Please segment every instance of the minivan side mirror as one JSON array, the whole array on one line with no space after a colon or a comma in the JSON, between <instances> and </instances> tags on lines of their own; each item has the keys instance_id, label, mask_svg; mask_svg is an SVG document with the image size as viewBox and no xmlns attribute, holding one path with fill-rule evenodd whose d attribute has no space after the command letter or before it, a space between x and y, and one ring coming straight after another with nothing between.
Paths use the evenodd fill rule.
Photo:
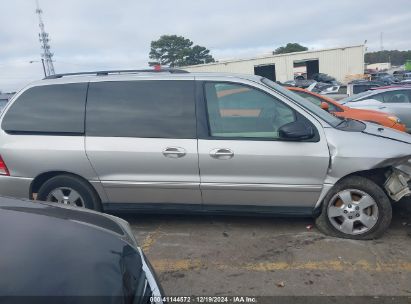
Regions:
<instances>
[{"instance_id":1,"label":"minivan side mirror","mask_svg":"<svg viewBox=\"0 0 411 304\"><path fill-rule=\"evenodd\" d=\"M280 139L293 140L301 140L310 139L314 137L314 130L311 124L308 123L303 121L295 121L290 123L286 124L279 128L279 135Z\"/></svg>"}]
</instances>

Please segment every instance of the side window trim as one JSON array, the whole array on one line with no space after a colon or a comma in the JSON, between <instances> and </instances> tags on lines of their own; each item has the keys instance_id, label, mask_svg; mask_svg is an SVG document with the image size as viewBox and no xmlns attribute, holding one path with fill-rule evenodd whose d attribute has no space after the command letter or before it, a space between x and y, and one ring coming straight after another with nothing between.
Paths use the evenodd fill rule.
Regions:
<instances>
[{"instance_id":1,"label":"side window trim","mask_svg":"<svg viewBox=\"0 0 411 304\"><path fill-rule=\"evenodd\" d=\"M292 110L295 116L297 121L300 119L305 119L312 125L315 135L313 138L307 140L293 141L296 142L316 142L320 141L320 136L317 127L307 118L296 110L285 103L283 101L259 88L252 85L239 82L231 81L226 81L203 80L199 81L195 81L199 83L196 86L196 91L201 91L201 94L197 95L196 110L197 120L199 121L197 125L198 131L197 135L198 139L213 140L226 140L249 141L272 141L289 142L291 141L278 138L256 137L224 137L212 136L210 127L209 122L209 117L207 108L206 87L206 83L213 83L237 85L248 87L252 89L256 90L274 99L277 99Z\"/></svg>"},{"instance_id":2,"label":"side window trim","mask_svg":"<svg viewBox=\"0 0 411 304\"><path fill-rule=\"evenodd\" d=\"M205 81L197 80L195 82L196 111L197 131L197 139L209 139L208 117L205 93Z\"/></svg>"}]
</instances>

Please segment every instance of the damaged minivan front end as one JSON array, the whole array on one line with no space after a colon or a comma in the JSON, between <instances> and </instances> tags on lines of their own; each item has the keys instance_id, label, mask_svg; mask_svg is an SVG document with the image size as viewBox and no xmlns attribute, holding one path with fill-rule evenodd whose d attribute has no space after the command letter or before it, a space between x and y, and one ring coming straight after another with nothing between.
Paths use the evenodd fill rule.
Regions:
<instances>
[{"instance_id":1,"label":"damaged minivan front end","mask_svg":"<svg viewBox=\"0 0 411 304\"><path fill-rule=\"evenodd\" d=\"M371 239L378 238L389 227L392 216L392 204L411 194L411 135L382 127L378 125L355 121L342 122L342 128L335 127L331 128L325 126L324 131L326 135L330 158L329 165L322 192L315 209L317 227L324 232L335 236L356 239Z\"/></svg>"},{"instance_id":2,"label":"damaged minivan front end","mask_svg":"<svg viewBox=\"0 0 411 304\"><path fill-rule=\"evenodd\" d=\"M404 196L408 196L411 194L410 185L411 176L403 171L397 168L393 167L390 173L387 172L388 177L384 184L384 188L389 196L393 201L397 201L401 200Z\"/></svg>"},{"instance_id":3,"label":"damaged minivan front end","mask_svg":"<svg viewBox=\"0 0 411 304\"><path fill-rule=\"evenodd\" d=\"M330 154L330 162L325 184L333 185L339 181L343 177L353 174L365 174L368 172L373 172L373 179L383 187L389 197L394 201L398 201L402 198L411 194L410 186L411 174L411 135L391 129L382 127L376 124L356 122L363 125L363 131L340 130L333 128L325 128Z\"/></svg>"}]
</instances>

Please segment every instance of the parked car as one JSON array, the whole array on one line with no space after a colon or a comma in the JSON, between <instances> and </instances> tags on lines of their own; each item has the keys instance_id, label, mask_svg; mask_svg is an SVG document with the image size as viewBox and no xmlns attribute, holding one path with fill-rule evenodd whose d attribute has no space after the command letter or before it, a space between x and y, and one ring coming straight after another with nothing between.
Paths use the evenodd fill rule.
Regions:
<instances>
[{"instance_id":1,"label":"parked car","mask_svg":"<svg viewBox=\"0 0 411 304\"><path fill-rule=\"evenodd\" d=\"M313 80L317 81L318 82L329 83L334 84L336 81L337 80L333 77L327 74L323 73L317 73L313 75Z\"/></svg>"},{"instance_id":2,"label":"parked car","mask_svg":"<svg viewBox=\"0 0 411 304\"><path fill-rule=\"evenodd\" d=\"M408 71L402 75L402 79L403 81L406 80L411 80L411 72Z\"/></svg>"},{"instance_id":3,"label":"parked car","mask_svg":"<svg viewBox=\"0 0 411 304\"><path fill-rule=\"evenodd\" d=\"M379 74L371 75L371 81L376 81L381 82L385 85L389 85L397 83L401 82L400 81L399 79L387 73L377 73Z\"/></svg>"},{"instance_id":4,"label":"parked car","mask_svg":"<svg viewBox=\"0 0 411 304\"><path fill-rule=\"evenodd\" d=\"M314 80L310 80L297 78L296 79L287 81L283 83L284 85L297 87L306 88L316 82Z\"/></svg>"},{"instance_id":5,"label":"parked car","mask_svg":"<svg viewBox=\"0 0 411 304\"><path fill-rule=\"evenodd\" d=\"M346 85L335 85L321 91L315 90L312 91L319 93L335 100L341 100L350 96L363 92L385 85L383 82L376 81L360 80L354 80Z\"/></svg>"},{"instance_id":6,"label":"parked car","mask_svg":"<svg viewBox=\"0 0 411 304\"><path fill-rule=\"evenodd\" d=\"M349 83L347 87L348 95L350 96L364 92L372 89L378 87L386 85L383 82L379 81L358 80L354 80Z\"/></svg>"},{"instance_id":7,"label":"parked car","mask_svg":"<svg viewBox=\"0 0 411 304\"><path fill-rule=\"evenodd\" d=\"M402 70L398 71L395 71L393 72L393 76L400 80L411 79L411 72L409 71Z\"/></svg>"},{"instance_id":8,"label":"parked car","mask_svg":"<svg viewBox=\"0 0 411 304\"><path fill-rule=\"evenodd\" d=\"M386 72L377 72L375 73L371 73L370 76L372 78L377 78L386 76L390 76L390 74ZM373 80L375 79L370 79Z\"/></svg>"},{"instance_id":9,"label":"parked car","mask_svg":"<svg viewBox=\"0 0 411 304\"><path fill-rule=\"evenodd\" d=\"M339 118L325 111L303 98L261 76L209 73L190 73L172 69L159 71L110 71L55 75L27 86L14 97L0 116L0 194L17 197L35 197L42 200L106 211L163 212L233 212L315 216L319 228L326 233L337 236L358 239L376 238L386 230L391 220L391 203L410 193L407 183L411 173L411 135L360 121Z\"/></svg>"},{"instance_id":10,"label":"parked car","mask_svg":"<svg viewBox=\"0 0 411 304\"><path fill-rule=\"evenodd\" d=\"M381 112L370 110L354 109L344 106L333 100L322 95L299 88L291 87L287 88L300 96L305 98L323 109L339 117L344 118L348 118L366 121L374 123L402 131L406 131L405 125L401 123L400 119L396 116Z\"/></svg>"},{"instance_id":11,"label":"parked car","mask_svg":"<svg viewBox=\"0 0 411 304\"><path fill-rule=\"evenodd\" d=\"M402 79L402 75L407 72L404 70L398 70L393 72L393 76L399 79Z\"/></svg>"},{"instance_id":12,"label":"parked car","mask_svg":"<svg viewBox=\"0 0 411 304\"><path fill-rule=\"evenodd\" d=\"M391 113L400 118L407 128L407 132L411 132L411 87L396 87L376 89L365 92L343 99L339 101L342 104L353 108L370 109Z\"/></svg>"},{"instance_id":13,"label":"parked car","mask_svg":"<svg viewBox=\"0 0 411 304\"><path fill-rule=\"evenodd\" d=\"M152 267L138 246L127 222L119 218L86 209L40 202L35 202L1 197L0 202L0 237L2 244L0 248L0 268L2 272L0 279L0 293L3 303L119 303L148 304L153 297L161 304L163 293Z\"/></svg>"}]
</instances>

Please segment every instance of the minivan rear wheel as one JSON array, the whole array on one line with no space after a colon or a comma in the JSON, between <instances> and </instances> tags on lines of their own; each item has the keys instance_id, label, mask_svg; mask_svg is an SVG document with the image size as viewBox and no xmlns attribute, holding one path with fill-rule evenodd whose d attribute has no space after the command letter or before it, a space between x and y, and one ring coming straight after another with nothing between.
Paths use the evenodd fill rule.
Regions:
<instances>
[{"instance_id":1,"label":"minivan rear wheel","mask_svg":"<svg viewBox=\"0 0 411 304\"><path fill-rule=\"evenodd\" d=\"M101 211L101 206L100 199L92 187L85 181L77 177L69 175L58 175L46 181L40 188L37 195L38 200L64 204L79 207L84 207L86 208Z\"/></svg>"},{"instance_id":2,"label":"minivan rear wheel","mask_svg":"<svg viewBox=\"0 0 411 304\"><path fill-rule=\"evenodd\" d=\"M326 234L338 237L363 240L374 239L379 237L386 231L390 224L392 216L391 202L382 189L374 182L366 178L358 176L351 176L336 184L324 199L320 216L316 220L317 227Z\"/></svg>"}]
</instances>

